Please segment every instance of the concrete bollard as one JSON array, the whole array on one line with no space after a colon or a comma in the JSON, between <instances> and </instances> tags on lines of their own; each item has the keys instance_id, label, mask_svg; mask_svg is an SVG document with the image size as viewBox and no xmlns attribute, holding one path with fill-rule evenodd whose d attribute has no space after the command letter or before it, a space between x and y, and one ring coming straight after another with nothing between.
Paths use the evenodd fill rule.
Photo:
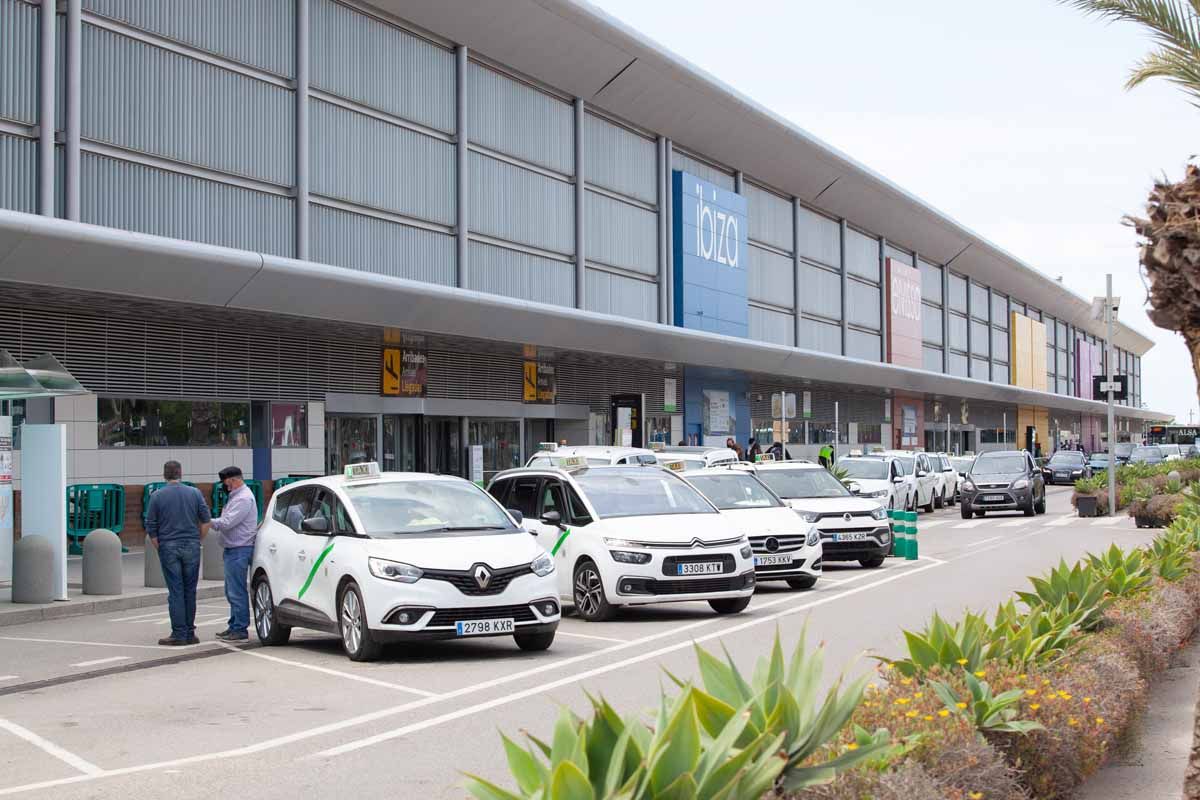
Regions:
<instances>
[{"instance_id":1,"label":"concrete bollard","mask_svg":"<svg viewBox=\"0 0 1200 800\"><path fill-rule=\"evenodd\" d=\"M220 534L214 531L206 535L202 543L201 568L201 578L205 580L224 581L223 552Z\"/></svg>"},{"instance_id":2,"label":"concrete bollard","mask_svg":"<svg viewBox=\"0 0 1200 800\"><path fill-rule=\"evenodd\" d=\"M37 604L51 603L54 599L54 548L44 536L26 536L15 542L13 548L12 603Z\"/></svg>"},{"instance_id":3,"label":"concrete bollard","mask_svg":"<svg viewBox=\"0 0 1200 800\"><path fill-rule=\"evenodd\" d=\"M105 529L97 529L88 534L83 540L82 551L82 573L83 595L122 595L123 576L122 561L122 547L119 537L114 533Z\"/></svg>"},{"instance_id":4,"label":"concrete bollard","mask_svg":"<svg viewBox=\"0 0 1200 800\"><path fill-rule=\"evenodd\" d=\"M162 571L157 549L147 536L144 548L144 586L148 588L166 588L166 583Z\"/></svg>"}]
</instances>

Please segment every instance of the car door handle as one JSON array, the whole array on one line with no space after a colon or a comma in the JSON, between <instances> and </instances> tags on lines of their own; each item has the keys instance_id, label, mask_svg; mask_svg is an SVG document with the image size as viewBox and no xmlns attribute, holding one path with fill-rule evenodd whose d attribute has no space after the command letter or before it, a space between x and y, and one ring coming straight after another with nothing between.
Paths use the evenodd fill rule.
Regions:
<instances>
[{"instance_id":1,"label":"car door handle","mask_svg":"<svg viewBox=\"0 0 1200 800\"><path fill-rule=\"evenodd\" d=\"M277 545L273 544L271 544L268 548L269 552L273 554L277 552Z\"/></svg>"},{"instance_id":2,"label":"car door handle","mask_svg":"<svg viewBox=\"0 0 1200 800\"><path fill-rule=\"evenodd\" d=\"M297 554L298 559L302 561L307 559L307 555L306 551L299 551Z\"/></svg>"}]
</instances>

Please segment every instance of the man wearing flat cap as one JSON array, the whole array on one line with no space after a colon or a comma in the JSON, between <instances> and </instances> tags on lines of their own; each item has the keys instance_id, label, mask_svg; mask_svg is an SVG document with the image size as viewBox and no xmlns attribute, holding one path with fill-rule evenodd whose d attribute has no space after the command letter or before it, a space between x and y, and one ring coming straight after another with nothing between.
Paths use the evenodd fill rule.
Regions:
<instances>
[{"instance_id":1,"label":"man wearing flat cap","mask_svg":"<svg viewBox=\"0 0 1200 800\"><path fill-rule=\"evenodd\" d=\"M224 555L225 592L231 611L227 629L215 635L226 642L248 640L249 614L249 602L247 584L247 573L253 554L258 518L257 505L254 495L244 482L242 470L234 465L219 471L219 478L229 495L220 516L212 519L210 524L211 530L220 532Z\"/></svg>"}]
</instances>

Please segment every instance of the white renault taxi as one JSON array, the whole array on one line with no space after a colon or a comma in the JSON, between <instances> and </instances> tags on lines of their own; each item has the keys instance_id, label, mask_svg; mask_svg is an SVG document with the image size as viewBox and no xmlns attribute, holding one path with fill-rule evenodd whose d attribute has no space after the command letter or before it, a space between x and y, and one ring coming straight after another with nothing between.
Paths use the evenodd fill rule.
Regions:
<instances>
[{"instance_id":1,"label":"white renault taxi","mask_svg":"<svg viewBox=\"0 0 1200 800\"><path fill-rule=\"evenodd\" d=\"M588 465L651 464L657 463L657 459L653 451L646 448L597 446L560 446L553 442L539 443L539 449L526 463L526 467L555 466L564 463L580 463L579 460Z\"/></svg>"},{"instance_id":2,"label":"white renault taxi","mask_svg":"<svg viewBox=\"0 0 1200 800\"><path fill-rule=\"evenodd\" d=\"M654 465L589 465L569 460L557 467L533 467L502 472L495 476L487 489L504 507L521 512L526 524L556 561L558 593L586 621L611 619L618 607L684 601L706 601L717 613L730 614L745 610L756 586L751 544L743 531L690 484L673 472Z\"/></svg>"},{"instance_id":3,"label":"white renault taxi","mask_svg":"<svg viewBox=\"0 0 1200 800\"><path fill-rule=\"evenodd\" d=\"M692 470L736 464L739 460L736 451L723 447L691 446L676 446L672 447L652 447L657 456L659 463L682 462L685 470Z\"/></svg>"},{"instance_id":4,"label":"white renault taxi","mask_svg":"<svg viewBox=\"0 0 1200 800\"><path fill-rule=\"evenodd\" d=\"M751 543L757 581L785 580L792 589L808 589L814 586L822 572L822 549L820 533L816 525L805 521L755 476L744 471L724 468L683 471L682 475L748 535Z\"/></svg>"},{"instance_id":5,"label":"white renault taxi","mask_svg":"<svg viewBox=\"0 0 1200 800\"><path fill-rule=\"evenodd\" d=\"M817 525L821 533L823 562L857 560L865 568L881 567L892 548L891 535L886 509L874 499L856 497L823 466L805 463L764 461L733 467L752 472L795 510L800 512L806 521Z\"/></svg>"},{"instance_id":6,"label":"white renault taxi","mask_svg":"<svg viewBox=\"0 0 1200 800\"><path fill-rule=\"evenodd\" d=\"M354 661L373 660L386 642L482 636L512 636L522 650L545 650L552 644L560 617L554 559L491 496L462 478L413 473L380 473L377 463L349 465L343 475L300 481L274 494L258 533L251 568L251 595L257 636L264 645L285 645L294 626L340 634L345 653Z\"/></svg>"}]
</instances>

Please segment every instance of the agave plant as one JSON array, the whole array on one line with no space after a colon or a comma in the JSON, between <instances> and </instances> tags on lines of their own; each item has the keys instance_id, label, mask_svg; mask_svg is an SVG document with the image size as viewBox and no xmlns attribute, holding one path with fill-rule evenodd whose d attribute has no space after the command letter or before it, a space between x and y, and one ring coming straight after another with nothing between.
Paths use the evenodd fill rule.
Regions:
<instances>
[{"instance_id":1,"label":"agave plant","mask_svg":"<svg viewBox=\"0 0 1200 800\"><path fill-rule=\"evenodd\" d=\"M1108 550L1099 555L1091 554L1087 556L1089 565L1104 582L1106 591L1112 596L1121 597L1136 593L1149 585L1153 578L1152 566L1141 550L1135 549L1126 553L1113 543Z\"/></svg>"},{"instance_id":2,"label":"agave plant","mask_svg":"<svg viewBox=\"0 0 1200 800\"><path fill-rule=\"evenodd\" d=\"M785 789L794 790L832 780L838 771L879 755L891 742L887 731L877 731L851 749L828 759L830 747L861 701L868 678L862 677L843 689L841 677L821 698L819 687L824 661L823 646L806 652L804 631L789 660L785 660L778 631L769 656L758 661L751 680L747 681L727 652L723 661L697 645L701 683L707 693L703 697L700 720L710 736L719 737L742 708L749 711L749 722L735 744L739 747L760 736L781 736L786 765L782 781Z\"/></svg>"},{"instance_id":3,"label":"agave plant","mask_svg":"<svg viewBox=\"0 0 1200 800\"><path fill-rule=\"evenodd\" d=\"M1064 614L1082 611L1079 624L1080 629L1086 631L1094 630L1100 623L1104 612L1111 603L1113 598L1106 597L1105 581L1089 566L1085 567L1079 563L1069 568L1064 560L1060 559L1060 564L1052 570L1046 578L1029 578L1034 588L1033 592L1017 592L1018 597L1032 610L1040 604Z\"/></svg>"},{"instance_id":4,"label":"agave plant","mask_svg":"<svg viewBox=\"0 0 1200 800\"><path fill-rule=\"evenodd\" d=\"M904 676L912 677L936 667L951 669L964 668L971 671L979 670L983 663L997 654L989 647L994 637L992 629L983 616L969 613L961 622L951 625L935 612L929 626L921 632L903 631L909 654L908 658L896 660L880 659L889 664Z\"/></svg>"},{"instance_id":5,"label":"agave plant","mask_svg":"<svg viewBox=\"0 0 1200 800\"><path fill-rule=\"evenodd\" d=\"M1155 538L1149 546L1149 556L1156 574L1167 581L1176 581L1191 573L1191 540L1184 534L1167 532Z\"/></svg>"},{"instance_id":6,"label":"agave plant","mask_svg":"<svg viewBox=\"0 0 1200 800\"><path fill-rule=\"evenodd\" d=\"M989 649L992 658L1001 659L1018 668L1034 664L1047 665L1060 660L1079 639L1080 625L1084 614L1083 610L1065 611L1057 607L1035 606L1026 613L1019 612L1014 601L1010 600L998 607L993 627L993 634Z\"/></svg>"},{"instance_id":7,"label":"agave plant","mask_svg":"<svg viewBox=\"0 0 1200 800\"><path fill-rule=\"evenodd\" d=\"M559 718L550 745L530 735L531 747L523 748L505 736L503 740L509 767L516 780L519 793L512 792L477 776L469 776L465 788L479 800L617 800L708 800L757 800L774 786L788 761L781 749L783 734L749 732L752 717L747 706L737 710L714 738L707 737L702 722L709 699L700 691L690 686L673 701L663 695L653 730L635 718L622 719L605 701L592 699L593 713L591 720L581 720L566 709Z\"/></svg>"},{"instance_id":8,"label":"agave plant","mask_svg":"<svg viewBox=\"0 0 1200 800\"><path fill-rule=\"evenodd\" d=\"M967 672L965 677L969 694L968 698L960 700L952 688L943 682L935 681L931 685L950 713L961 713L971 719L978 731L994 733L1024 733L1045 728L1037 721L1017 719L1019 702L1023 694L1022 689L1015 689L994 695L988 683Z\"/></svg>"}]
</instances>

